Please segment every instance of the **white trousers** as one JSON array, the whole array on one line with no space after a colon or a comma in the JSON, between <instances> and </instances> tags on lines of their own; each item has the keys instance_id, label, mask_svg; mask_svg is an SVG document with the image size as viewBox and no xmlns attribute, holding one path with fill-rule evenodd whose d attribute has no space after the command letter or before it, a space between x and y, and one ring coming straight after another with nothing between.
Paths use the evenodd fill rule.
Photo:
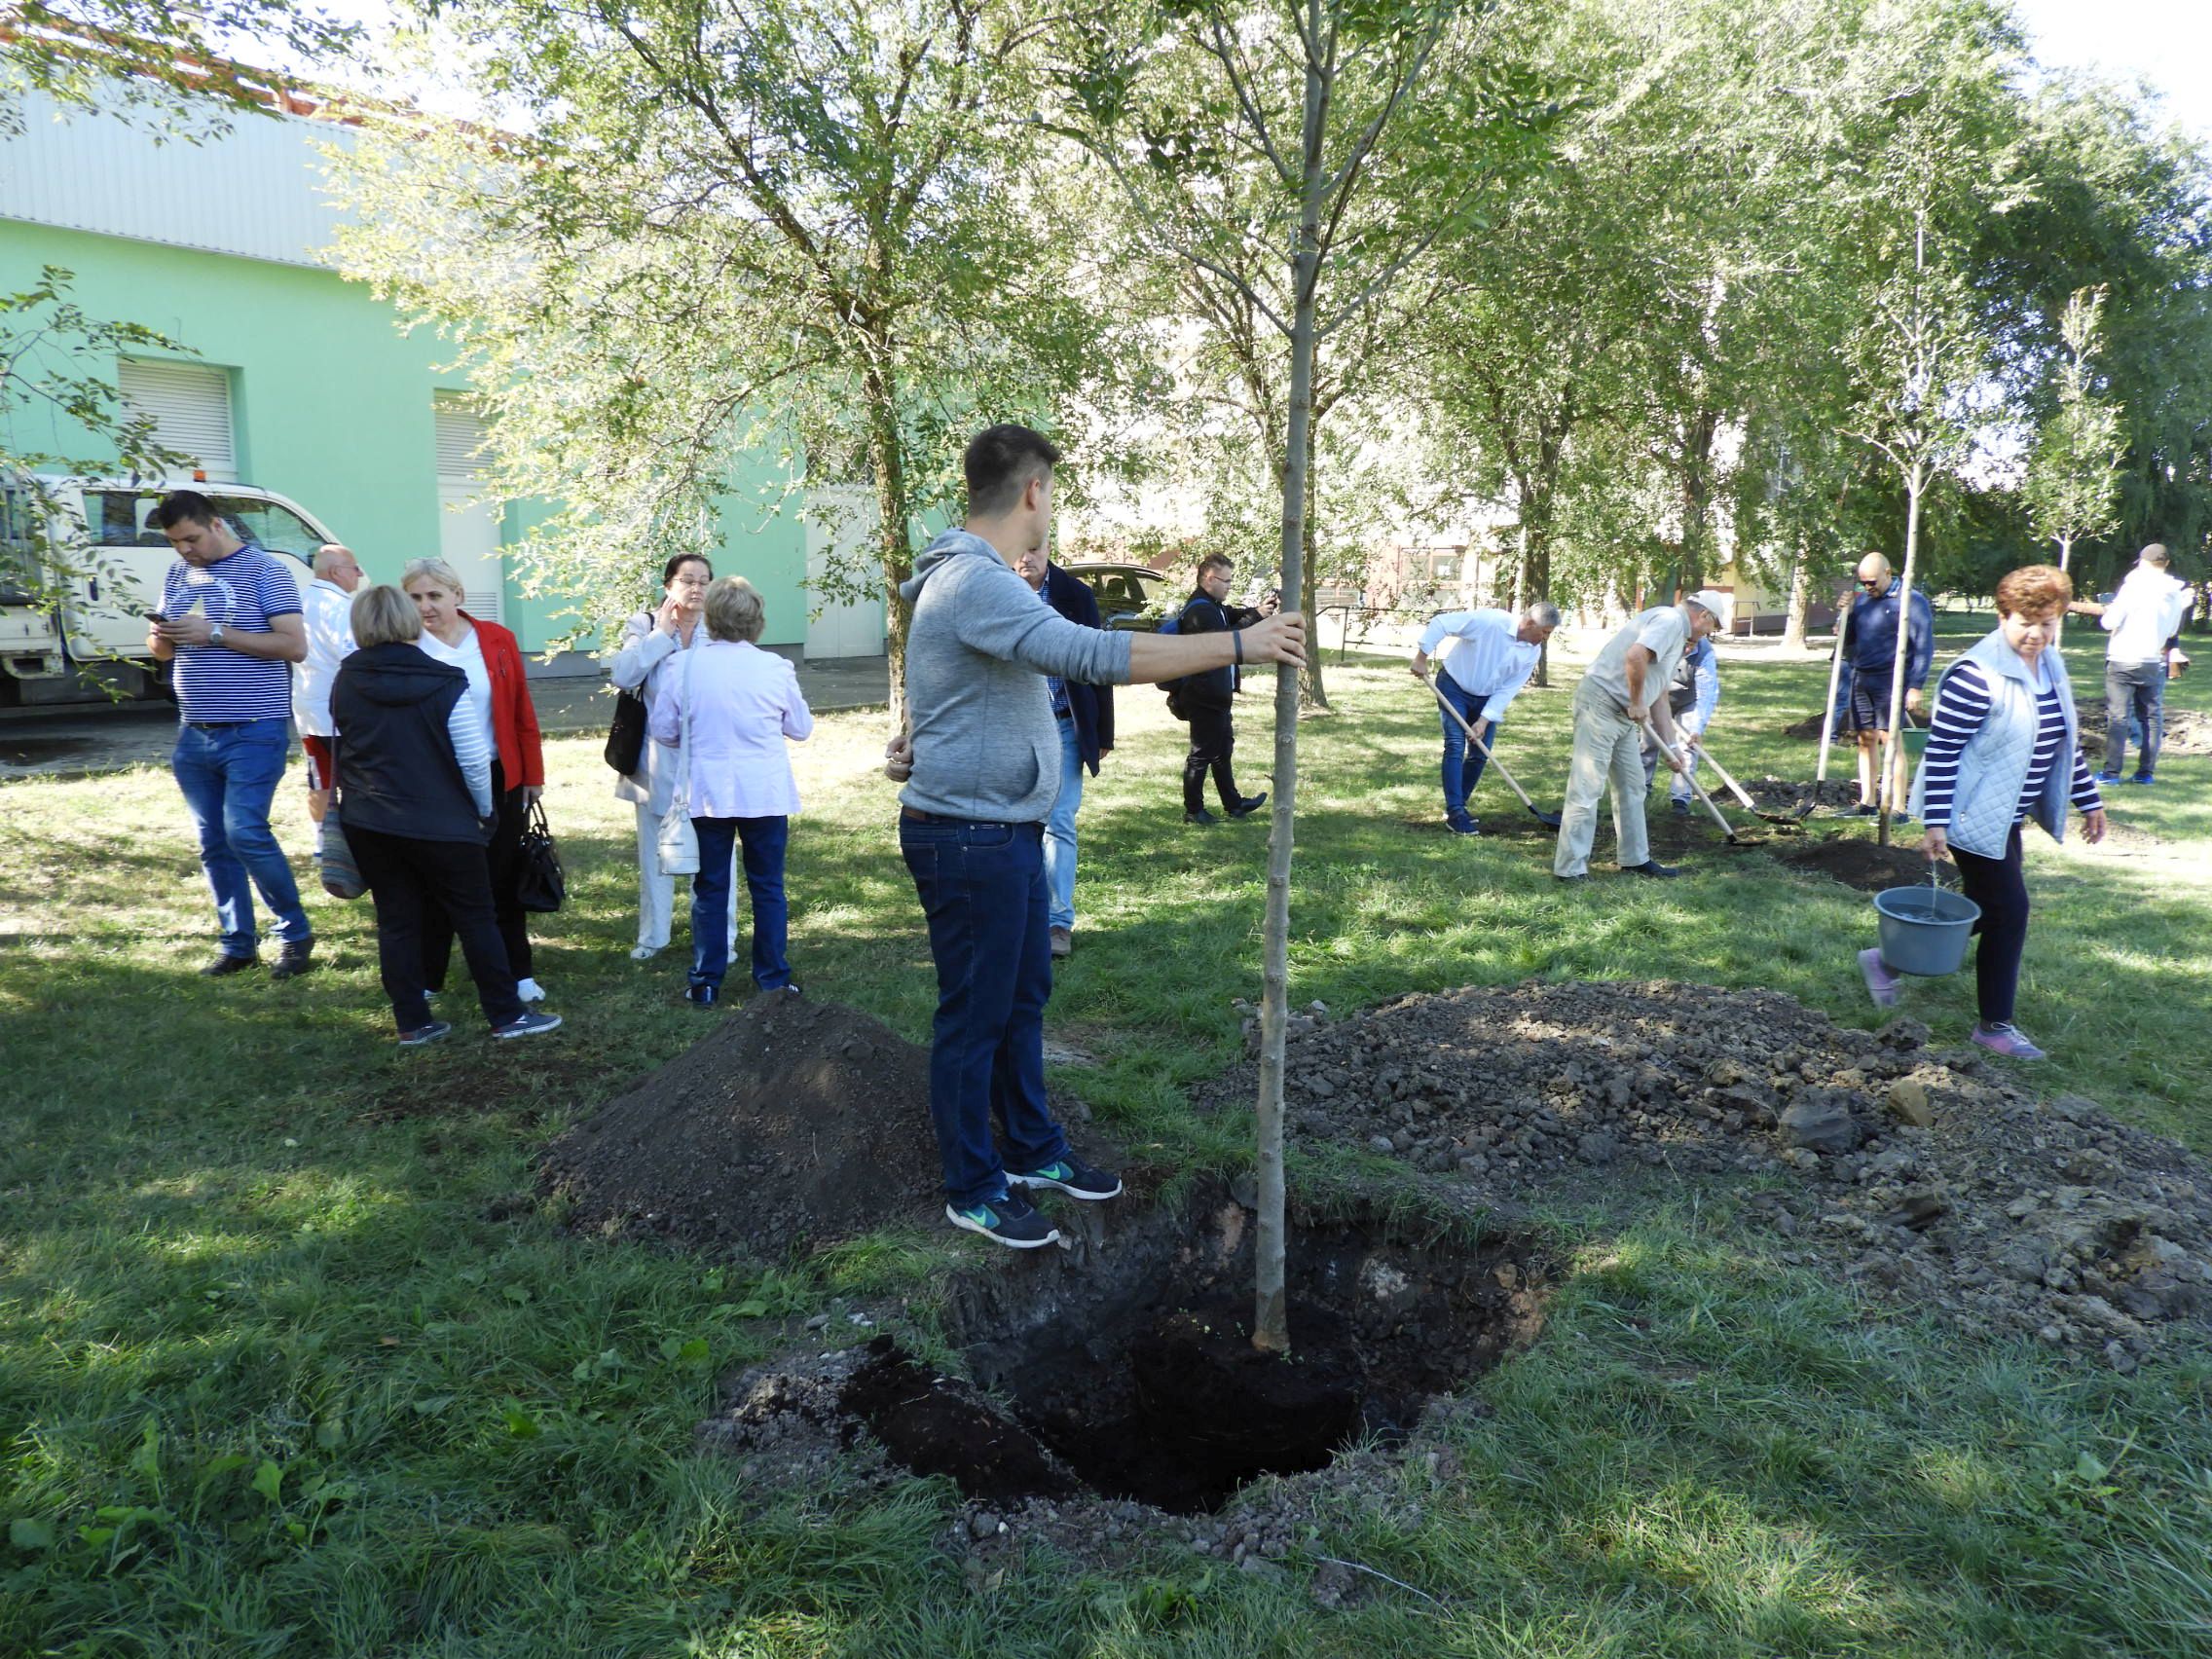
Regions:
<instances>
[{"instance_id":1,"label":"white trousers","mask_svg":"<svg viewBox=\"0 0 2212 1659\"><path fill-rule=\"evenodd\" d=\"M640 903L638 944L656 949L666 948L671 941L674 894L677 878L661 870L657 849L659 819L644 803L636 806ZM735 960L739 905L733 903L729 907L729 935L731 954ZM733 851L733 893L743 892L737 854Z\"/></svg>"},{"instance_id":2,"label":"white trousers","mask_svg":"<svg viewBox=\"0 0 2212 1659\"><path fill-rule=\"evenodd\" d=\"M1585 874L1595 836L1599 801L1610 786L1619 863L1625 869L1647 862L1650 858L1644 810L1645 780L1641 756L1641 728L1585 680L1573 698L1573 743L1561 824L1555 848L1554 872L1562 877Z\"/></svg>"}]
</instances>

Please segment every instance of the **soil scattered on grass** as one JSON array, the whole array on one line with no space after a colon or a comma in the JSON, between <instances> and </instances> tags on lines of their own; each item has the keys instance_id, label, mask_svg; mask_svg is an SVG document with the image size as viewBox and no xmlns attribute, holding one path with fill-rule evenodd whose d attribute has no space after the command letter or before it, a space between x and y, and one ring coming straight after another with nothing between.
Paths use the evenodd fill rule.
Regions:
<instances>
[{"instance_id":1,"label":"soil scattered on grass","mask_svg":"<svg viewBox=\"0 0 2212 1659\"><path fill-rule=\"evenodd\" d=\"M1760 807L1767 811L1810 814L1815 809L1848 809L1858 803L1857 784L1849 778L1832 778L1825 782L1786 780L1767 776L1755 779L1740 779L1746 790Z\"/></svg>"},{"instance_id":2,"label":"soil scattered on grass","mask_svg":"<svg viewBox=\"0 0 2212 1659\"><path fill-rule=\"evenodd\" d=\"M1623 1168L1772 1176L1778 1184L1751 1201L1759 1225L1781 1235L1787 1260L1833 1267L1871 1291L1973 1331L2032 1335L2050 1345L2095 1351L2130 1371L2169 1320L2204 1321L2212 1309L2212 1173L2176 1143L2120 1124L2079 1095L2040 1101L1975 1050L1929 1051L1927 1027L1899 1017L1875 1034L1841 1028L1783 994L1670 983L1530 984L1409 997L1341 1021L1307 1025L1288 1039L1286 1105L1294 1137L1346 1143L1411 1163L1467 1205L1512 1214L1534 1195L1587 1201ZM1222 1104L1249 1100L1254 1079L1247 1064L1208 1093Z\"/></svg>"},{"instance_id":3,"label":"soil scattered on grass","mask_svg":"<svg viewBox=\"0 0 2212 1659\"><path fill-rule=\"evenodd\" d=\"M1793 870L1825 875L1855 889L1872 894L1900 887L1928 885L1932 864L1920 843L1882 845L1870 836L1833 835L1800 841L1775 850L1773 857ZM1956 889L1960 883L1954 864L1944 863L1935 866L1939 885Z\"/></svg>"},{"instance_id":4,"label":"soil scattered on grass","mask_svg":"<svg viewBox=\"0 0 2212 1659\"><path fill-rule=\"evenodd\" d=\"M571 1197L575 1227L673 1237L697 1245L739 1249L768 1259L925 1215L940 1203L939 1160L929 1119L927 1053L856 1010L771 992L714 1021L702 1040L550 1144L541 1162L544 1180Z\"/></svg>"},{"instance_id":5,"label":"soil scattered on grass","mask_svg":"<svg viewBox=\"0 0 2212 1659\"><path fill-rule=\"evenodd\" d=\"M2170 701L2164 705L2161 754L2194 756L2212 755L2212 715L2193 709L2175 707ZM2078 698L2077 707L2079 723L2093 761L2101 761L2103 737L2107 723L2107 704L2102 697ZM2129 744L2129 765L2135 762L2137 745Z\"/></svg>"}]
</instances>

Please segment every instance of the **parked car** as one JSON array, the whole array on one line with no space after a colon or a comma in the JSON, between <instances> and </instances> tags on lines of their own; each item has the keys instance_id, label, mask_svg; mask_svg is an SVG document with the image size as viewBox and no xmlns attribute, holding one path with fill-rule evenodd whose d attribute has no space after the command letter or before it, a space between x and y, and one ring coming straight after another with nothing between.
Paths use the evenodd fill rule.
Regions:
<instances>
[{"instance_id":1,"label":"parked car","mask_svg":"<svg viewBox=\"0 0 2212 1659\"><path fill-rule=\"evenodd\" d=\"M1154 631L1174 607L1179 596L1172 577L1144 566L1119 563L1095 562L1071 564L1064 569L1090 588L1100 608L1103 625L1112 629Z\"/></svg>"},{"instance_id":2,"label":"parked car","mask_svg":"<svg viewBox=\"0 0 2212 1659\"><path fill-rule=\"evenodd\" d=\"M241 541L297 562L294 574L304 588L317 547L337 539L302 506L273 492L236 483L208 483L182 478L160 484L21 476L0 481L0 707L104 699L96 680L126 697L159 696L167 675L146 654L146 613L158 605L165 573L175 556L166 536L146 523L152 508L172 489L191 488L205 494ZM31 589L7 579L10 565L39 558L36 527L42 518L48 535L70 545L77 570L67 582L58 616L38 609ZM49 504L41 516L24 497L34 488Z\"/></svg>"}]
</instances>

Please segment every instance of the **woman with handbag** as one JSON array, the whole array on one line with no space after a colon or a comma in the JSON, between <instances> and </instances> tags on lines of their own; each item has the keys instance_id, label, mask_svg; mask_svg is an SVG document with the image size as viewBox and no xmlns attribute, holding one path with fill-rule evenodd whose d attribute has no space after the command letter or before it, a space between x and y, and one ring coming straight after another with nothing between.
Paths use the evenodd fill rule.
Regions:
<instances>
[{"instance_id":1,"label":"woman with handbag","mask_svg":"<svg viewBox=\"0 0 2212 1659\"><path fill-rule=\"evenodd\" d=\"M680 554L668 560L663 572L664 601L655 611L638 611L625 625L609 675L615 686L636 702L635 714L618 713L617 732L609 735L609 759L620 773L614 793L636 807L640 900L637 942L630 954L634 961L649 961L671 940L675 873L663 868L657 848L661 823L668 813L679 765L677 750L654 739L645 727L665 685L693 649L709 639L701 620L707 591L714 578L710 561L698 554ZM625 722L637 718L635 756L613 754ZM735 915L731 908L728 948L735 953Z\"/></svg>"},{"instance_id":2,"label":"woman with handbag","mask_svg":"<svg viewBox=\"0 0 2212 1659\"><path fill-rule=\"evenodd\" d=\"M799 804L785 740L803 741L811 734L813 720L790 661L756 646L765 622L760 595L743 578L723 578L707 589L703 608L708 644L684 653L681 672L671 678L652 706L651 736L681 752L680 773L664 823L663 863L692 862L692 961L686 997L696 1008L716 1007L729 960L732 849L740 844L752 913L751 970L759 990L794 989L787 954L788 907L782 879L791 818ZM673 861L668 856L687 818L696 845Z\"/></svg>"},{"instance_id":3,"label":"woman with handbag","mask_svg":"<svg viewBox=\"0 0 2212 1659\"><path fill-rule=\"evenodd\" d=\"M416 605L423 624L421 649L431 658L461 669L469 683L464 703L492 754L496 825L485 852L498 928L524 1002L541 1001L546 993L533 977L533 954L521 891L525 831L531 809L543 793L544 771L539 730L515 635L498 624L472 617L462 608L464 594L459 573L443 559L416 559L403 567L401 586ZM452 944L452 927L436 917L424 936L425 982L434 990L442 988Z\"/></svg>"},{"instance_id":4,"label":"woman with handbag","mask_svg":"<svg viewBox=\"0 0 2212 1659\"><path fill-rule=\"evenodd\" d=\"M458 929L483 1012L496 1037L503 1039L553 1031L560 1017L524 1007L500 939L482 845L495 821L491 752L475 716L466 706L468 683L461 668L432 661L420 647L421 616L406 595L391 586L375 586L353 598L349 611L356 649L338 667L330 692L334 754L344 758L325 830L341 826L374 901L382 982L391 1005L401 1046L422 1046L450 1035L451 1025L430 1016L422 941L433 915Z\"/></svg>"}]
</instances>

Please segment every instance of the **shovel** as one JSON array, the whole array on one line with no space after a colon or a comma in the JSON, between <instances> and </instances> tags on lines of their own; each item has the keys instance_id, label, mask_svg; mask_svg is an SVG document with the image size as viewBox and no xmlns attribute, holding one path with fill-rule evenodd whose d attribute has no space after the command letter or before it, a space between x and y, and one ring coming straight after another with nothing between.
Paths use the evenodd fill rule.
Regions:
<instances>
[{"instance_id":1,"label":"shovel","mask_svg":"<svg viewBox=\"0 0 2212 1659\"><path fill-rule=\"evenodd\" d=\"M1814 808L1810 799L1792 814L1777 814L1760 809L1751 795L1726 770L1709 749L1703 749L1702 754L1716 775L1744 808L1763 820L1791 830L1801 828L1802 821Z\"/></svg>"},{"instance_id":2,"label":"shovel","mask_svg":"<svg viewBox=\"0 0 2212 1659\"><path fill-rule=\"evenodd\" d=\"M1715 805L1693 772L1688 770L1686 758L1653 730L1650 737L1663 754L1671 759L1681 763L1690 786L1699 800L1722 830L1728 843L1736 845L1755 845L1759 837L1748 838L1738 833Z\"/></svg>"},{"instance_id":3,"label":"shovel","mask_svg":"<svg viewBox=\"0 0 2212 1659\"><path fill-rule=\"evenodd\" d=\"M1469 742L1480 752L1533 817L1548 828L1558 829L1562 822L1560 815L1539 810L1529 795L1476 734L1473 728L1453 705L1424 670L1422 678L1434 694L1440 706L1461 728Z\"/></svg>"}]
</instances>

